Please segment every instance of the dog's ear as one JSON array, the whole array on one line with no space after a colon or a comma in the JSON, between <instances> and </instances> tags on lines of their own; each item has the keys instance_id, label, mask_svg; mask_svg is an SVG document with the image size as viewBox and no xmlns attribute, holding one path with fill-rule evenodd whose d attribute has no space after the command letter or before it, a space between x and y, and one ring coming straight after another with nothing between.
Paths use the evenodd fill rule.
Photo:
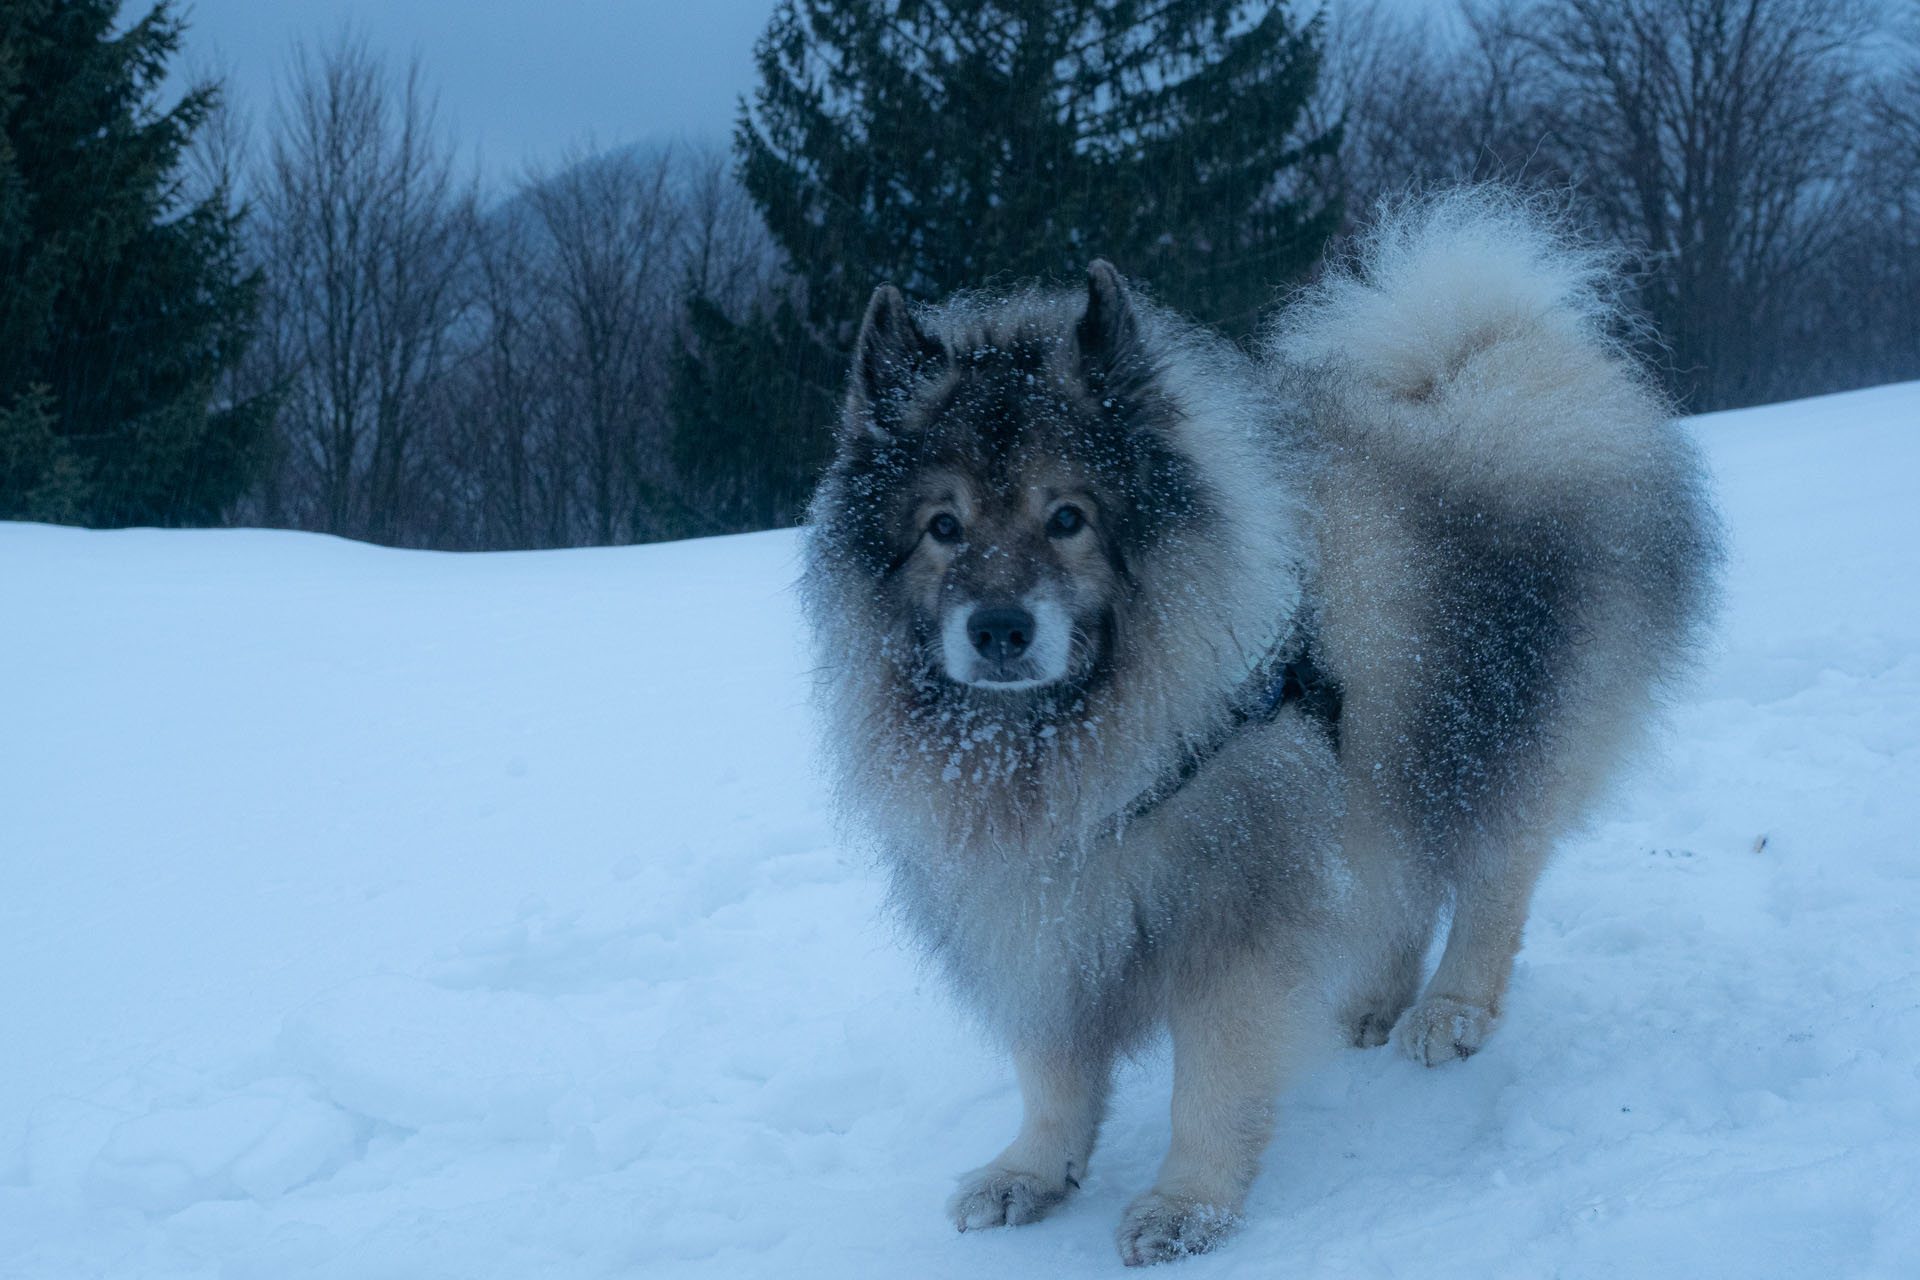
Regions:
<instances>
[{"instance_id":1,"label":"dog's ear","mask_svg":"<svg viewBox=\"0 0 1920 1280\"><path fill-rule=\"evenodd\" d=\"M1144 353L1136 315L1126 284L1110 262L1097 258L1088 268L1088 293L1086 310L1075 331L1084 375L1089 385L1097 391L1121 388L1144 370Z\"/></svg>"},{"instance_id":2,"label":"dog's ear","mask_svg":"<svg viewBox=\"0 0 1920 1280\"><path fill-rule=\"evenodd\" d=\"M941 342L925 333L912 317L899 290L891 284L881 284L873 293L857 340L850 387L850 417L861 420L868 429L882 435L891 434L898 427L915 385L945 362L946 354Z\"/></svg>"}]
</instances>

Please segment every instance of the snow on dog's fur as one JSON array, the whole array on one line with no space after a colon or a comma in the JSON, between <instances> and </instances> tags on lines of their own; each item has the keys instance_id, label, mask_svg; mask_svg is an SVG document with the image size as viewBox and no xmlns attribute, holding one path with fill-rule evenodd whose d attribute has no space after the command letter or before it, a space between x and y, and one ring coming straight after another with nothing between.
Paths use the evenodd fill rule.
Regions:
<instances>
[{"instance_id":1,"label":"snow on dog's fur","mask_svg":"<svg viewBox=\"0 0 1920 1280\"><path fill-rule=\"evenodd\" d=\"M1535 877L1556 840L1588 812L1703 620L1718 549L1692 448L1613 334L1603 267L1505 194L1481 189L1388 212L1357 260L1290 305L1258 361L1135 296L1108 264L1094 263L1084 292L972 296L913 313L890 286L876 291L858 342L836 457L815 500L805 587L841 804L886 859L896 908L986 1026L1011 1048L1027 1109L1020 1136L996 1160L964 1178L949 1208L960 1229L1033 1221L1077 1187L1095 1142L1113 1059L1165 1024L1175 1048L1174 1143L1157 1181L1123 1217L1118 1244L1130 1264L1210 1249L1237 1221L1285 1079L1325 1045L1387 1039L1430 1065L1475 1052L1497 1017ZM1420 994L1421 958L1448 899L1455 907L1440 967Z\"/></svg>"}]
</instances>

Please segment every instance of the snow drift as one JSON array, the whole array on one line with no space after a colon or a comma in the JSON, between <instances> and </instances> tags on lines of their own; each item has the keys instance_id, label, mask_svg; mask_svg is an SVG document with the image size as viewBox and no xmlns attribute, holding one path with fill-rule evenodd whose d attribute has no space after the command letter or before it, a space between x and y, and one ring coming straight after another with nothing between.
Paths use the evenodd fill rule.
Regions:
<instances>
[{"instance_id":1,"label":"snow drift","mask_svg":"<svg viewBox=\"0 0 1920 1280\"><path fill-rule=\"evenodd\" d=\"M0 1274L23 1277L940 1276L1113 1273L1111 1225L1166 1143L1164 1055L1126 1067L1092 1173L1075 1205L1034 1228L956 1236L938 1211L953 1175L989 1156L1018 1117L1011 1071L976 1041L880 916L877 874L832 832L813 770L791 533L615 550L451 557L257 531L104 533L0 524ZM1902 1275L1920 1268L1920 613L1920 383L1698 419L1735 551L1717 649L1651 761L1591 834L1564 850L1541 887L1500 1036L1471 1061L1428 1072L1383 1051L1350 1051L1289 1096L1242 1237L1182 1275L1661 1276Z\"/></svg>"}]
</instances>

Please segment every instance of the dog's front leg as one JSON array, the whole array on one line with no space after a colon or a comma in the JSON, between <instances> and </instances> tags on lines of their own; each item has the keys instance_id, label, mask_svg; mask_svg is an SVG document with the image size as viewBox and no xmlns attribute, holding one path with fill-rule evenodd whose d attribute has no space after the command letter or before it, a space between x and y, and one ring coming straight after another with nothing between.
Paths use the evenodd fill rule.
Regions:
<instances>
[{"instance_id":1,"label":"dog's front leg","mask_svg":"<svg viewBox=\"0 0 1920 1280\"><path fill-rule=\"evenodd\" d=\"M1171 1146L1153 1187L1134 1200L1122 1218L1117 1238L1121 1259L1129 1266L1153 1264L1209 1251L1239 1227L1242 1209L1273 1127L1276 1096L1290 1062L1307 1047L1306 1005L1273 964L1250 956L1212 972L1202 988L1172 993L1168 1015L1174 1053Z\"/></svg>"},{"instance_id":2,"label":"dog's front leg","mask_svg":"<svg viewBox=\"0 0 1920 1280\"><path fill-rule=\"evenodd\" d=\"M959 1231L1003 1225L1022 1225L1040 1220L1062 1202L1084 1176L1107 1101L1112 1060L1107 1054L1087 1055L1056 1047L1041 1051L1015 1049L1014 1062L1023 1098L1024 1117L1018 1136L993 1162L962 1177L947 1209Z\"/></svg>"}]
</instances>

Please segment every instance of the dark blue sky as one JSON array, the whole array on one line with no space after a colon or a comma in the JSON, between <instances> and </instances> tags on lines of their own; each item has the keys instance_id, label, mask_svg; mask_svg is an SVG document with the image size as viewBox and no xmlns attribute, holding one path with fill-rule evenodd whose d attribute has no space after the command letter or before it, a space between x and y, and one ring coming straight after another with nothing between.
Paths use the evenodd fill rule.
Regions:
<instances>
[{"instance_id":1,"label":"dark blue sky","mask_svg":"<svg viewBox=\"0 0 1920 1280\"><path fill-rule=\"evenodd\" d=\"M570 147L670 138L727 138L737 97L752 85L751 47L773 8L773 0L184 0L189 26L183 66L224 71L238 100L263 127L293 40L325 41L350 22L398 63L417 50L430 83L439 89L442 119L453 126L492 187L504 186L530 166L552 167ZM145 13L144 0L129 0L123 19Z\"/></svg>"}]
</instances>

